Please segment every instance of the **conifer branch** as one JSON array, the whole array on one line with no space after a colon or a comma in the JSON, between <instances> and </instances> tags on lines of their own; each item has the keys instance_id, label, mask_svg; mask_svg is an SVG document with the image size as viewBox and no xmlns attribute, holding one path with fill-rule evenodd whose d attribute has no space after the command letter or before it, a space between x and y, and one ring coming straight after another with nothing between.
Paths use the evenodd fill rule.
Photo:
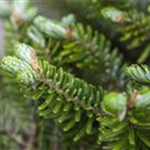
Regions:
<instances>
[{"instance_id":1,"label":"conifer branch","mask_svg":"<svg viewBox=\"0 0 150 150\"><path fill-rule=\"evenodd\" d=\"M2 66L5 70L10 72L15 75L20 83L24 84L28 92L28 95L38 102L39 115L40 115L46 118L57 118L58 123L62 124L63 131L68 134L71 129L77 131L71 135L74 141L78 141L80 138L93 134L97 135L99 145L100 143L111 141L116 142L111 146L114 148L120 145L120 141L115 140L121 138L122 142L126 142L126 149L132 147L132 142L128 140L128 136L130 136L131 132L126 132L129 130L129 126L135 126L132 128L135 136L139 136L148 125L148 121L144 126L142 119L141 121L139 117L143 110L150 107L149 98L150 93L148 89L144 89L135 93L128 94L126 93L122 93L108 92L101 90L98 91L94 86L88 84L84 81L74 77L68 73L64 72L61 68L59 69L51 65L45 61L39 61L33 49L29 46L22 44L18 44L16 52L16 57L5 57L2 61ZM35 75L34 81L31 81L28 77L24 80L19 80L24 78L21 73L27 69L22 70L19 65L10 66L9 61L13 60L16 64L25 62L31 67L29 71L30 73ZM146 116L148 117L149 113L147 112ZM79 126L82 126L82 129L79 129ZM136 130L138 130L138 134L136 134ZM71 111L74 115L70 114ZM26 47L27 51L24 51ZM83 123L81 119L85 121ZM100 125L94 125L95 123ZM98 130L100 131L96 134ZM144 134L143 137L146 138ZM27 88L30 86L31 88ZM137 115L137 111L139 112Z\"/></svg>"}]
</instances>

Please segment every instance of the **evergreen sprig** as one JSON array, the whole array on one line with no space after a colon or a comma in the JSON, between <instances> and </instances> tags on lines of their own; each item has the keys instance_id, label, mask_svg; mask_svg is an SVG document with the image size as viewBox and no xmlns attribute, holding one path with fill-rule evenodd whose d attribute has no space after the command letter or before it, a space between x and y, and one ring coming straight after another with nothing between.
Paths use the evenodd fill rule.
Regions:
<instances>
[{"instance_id":1,"label":"evergreen sprig","mask_svg":"<svg viewBox=\"0 0 150 150\"><path fill-rule=\"evenodd\" d=\"M119 148L124 148L126 150L129 148L136 149L140 150L140 148L149 147L149 141L147 138L148 134L145 133L145 129L149 130L149 112L146 112L145 116L142 120L140 116L146 111L143 112L143 109L149 109L150 105L149 100L149 93L150 93L148 89L144 89L140 91L129 93L131 94L123 93L107 92L103 90L98 90L93 86L80 79L76 78L68 73L64 72L62 68L58 69L45 61L39 61L35 53L31 47L24 44L18 44L16 52L16 57L6 56L2 61L2 66L5 70L10 72L15 75L20 83L24 84L24 88L28 93L27 95L36 101L38 105L39 116L40 115L46 118L57 118L58 123L60 124L64 132L70 137L75 141L77 141L81 138L93 134L91 135L97 136L98 144L102 144L104 149ZM31 67L31 70L21 69L19 65L10 66L9 61L13 61L17 64L21 62L26 63ZM28 73L28 70L31 74L35 73L38 78L34 78L34 82L24 76L21 72ZM109 145L105 146L104 142L109 142ZM139 146L138 146L142 141L146 142ZM27 55L29 59L25 59ZM70 132L72 132L71 136L69 136ZM25 52L25 48L27 49Z\"/></svg>"},{"instance_id":2,"label":"evergreen sprig","mask_svg":"<svg viewBox=\"0 0 150 150\"><path fill-rule=\"evenodd\" d=\"M131 78L139 82L149 84L150 80L150 72L148 66L144 65L133 65L127 68L126 69L126 74Z\"/></svg>"},{"instance_id":3,"label":"evergreen sprig","mask_svg":"<svg viewBox=\"0 0 150 150\"><path fill-rule=\"evenodd\" d=\"M91 134L93 131L93 125L95 120L96 122L96 117L101 115L100 105L101 105L100 101L101 101L103 95L103 91L97 91L95 87L86 83L82 80L75 78L71 75L67 73L63 72L62 68L57 69L46 62L41 62L37 67L37 64L31 62L34 61L35 62L35 55L30 47L28 47L28 51L24 51L25 44L20 44L17 49L17 54L18 58L9 56L5 57L2 62L2 68L16 75L19 82L28 85L35 84L36 88L32 94L33 99L37 100L42 99L44 100L40 102L39 109L39 115L46 117L51 117L58 116L58 123L64 123L63 131L67 131L73 128L76 132L75 134L74 141L78 140L85 134ZM26 69L26 64L22 71L20 68L20 66L24 61L28 63L32 69ZM84 124L80 125L79 124L81 118L84 118ZM34 75L32 74L37 74L32 79L28 77ZM26 55L30 55L30 59L26 59ZM82 130L77 126L82 126ZM35 77L38 75L39 79ZM14 63L19 65L13 65ZM12 66L8 65L12 63ZM69 112L75 112L72 114ZM26 53L25 56L24 52ZM35 68L36 65L36 70Z\"/></svg>"},{"instance_id":4,"label":"evergreen sprig","mask_svg":"<svg viewBox=\"0 0 150 150\"><path fill-rule=\"evenodd\" d=\"M4 2L0 13L5 20L8 35L6 41L6 46L10 51L6 53L13 55L2 58L1 68L6 71L3 75L3 80L9 84L8 90L5 86L5 91L9 91L10 95L0 91L0 96L2 103L0 110L1 114L0 125L0 148L6 149L23 149L37 149L41 150L54 149L77 149L96 150L100 149L115 150L146 150L150 149L150 142L149 138L150 134L150 115L149 111L150 107L150 91L148 86L150 78L149 66L143 65L132 65L126 68L125 72L127 76L141 84L140 87L125 81L125 77L124 70L125 66L124 59L118 50L114 45L114 40L110 41L104 35L100 33L91 26L85 25L81 23L76 23L75 19L73 15L66 16L60 21L47 18L37 14L36 8L30 8L28 4L19 3L16 6L16 2ZM145 51L138 60L139 63L144 62L149 56L149 17L147 13L140 12L137 10L126 10L125 1L116 3L116 8L112 7L113 2L99 1L90 1L96 9L103 8L102 13L104 16L119 25L120 23L120 30L123 35L121 39L129 49L144 46ZM30 133L22 127L15 126L13 120L15 115L15 121L22 121L22 114L31 115L32 119L28 122ZM31 103L25 113L21 113L20 108L24 106L14 106L14 104L24 103L25 99ZM14 87L18 86L19 83L26 98L23 98ZM5 125L6 112L12 113L9 117L10 122L8 128ZM22 42L27 44L17 44L13 52L12 47L16 41ZM17 78L18 83L8 76L7 72L12 76ZM12 104L6 107L10 99ZM4 89L3 82L0 87ZM86 9L91 11L91 7ZM101 23L106 23L103 19ZM104 8L104 6L112 6ZM30 102L31 99L35 101ZM20 141L18 142L18 136Z\"/></svg>"},{"instance_id":5,"label":"evergreen sprig","mask_svg":"<svg viewBox=\"0 0 150 150\"><path fill-rule=\"evenodd\" d=\"M108 76L105 74L111 74L113 79L116 75L117 73L118 79L119 80L115 82L117 87L124 86L124 82L122 85L117 84L119 83L118 81L121 80L123 81L124 75L119 76L119 72L120 68L124 69L124 63L122 62L122 58L121 54L119 54L118 50L112 46L111 45L110 41L107 40L103 34L99 34L97 31L93 31L93 29L89 26L85 27L80 23L74 23L74 21L70 23L68 27L63 27L62 22L58 23L57 21L57 25L52 27L46 25L51 23L56 24L54 21L43 17L36 17L34 23L36 27L41 32L45 31L43 32L51 39L52 37L52 40L50 40L51 44L51 49L49 52L51 63L56 65L59 66L67 67L68 68L71 64L72 68L74 68L80 71L83 70L85 71L81 73L81 77L86 79L88 81L88 77L95 76L95 78L99 80L102 85L106 85L104 84L110 80L103 77L101 76ZM63 34L58 29L58 25L61 30L63 30L64 34L63 39L61 35L60 37L59 35ZM43 19L44 23L40 24L38 20L39 18ZM116 62L118 65L118 67L115 66ZM97 80L93 83L96 84ZM97 77L94 75L97 74ZM61 38L60 42L59 38ZM55 43L54 45L51 43ZM56 33L57 31L57 34L53 34ZM69 15L68 18L70 17ZM99 67L102 66L104 67ZM102 69L97 69L100 68Z\"/></svg>"},{"instance_id":6,"label":"evergreen sprig","mask_svg":"<svg viewBox=\"0 0 150 150\"><path fill-rule=\"evenodd\" d=\"M141 47L143 47L143 49L141 53L141 56L137 59L138 63L142 63L146 61L149 56L149 51L150 47L148 41L149 41L150 31L149 25L150 19L149 15L148 14L144 12L140 12L134 9L132 10L125 11L112 7L107 7L103 9L102 10L102 14L105 18L110 19L112 22L119 23L117 24L124 28L123 29L121 32L122 36L120 37L120 41L126 43L127 43L127 49L133 49Z\"/></svg>"}]
</instances>

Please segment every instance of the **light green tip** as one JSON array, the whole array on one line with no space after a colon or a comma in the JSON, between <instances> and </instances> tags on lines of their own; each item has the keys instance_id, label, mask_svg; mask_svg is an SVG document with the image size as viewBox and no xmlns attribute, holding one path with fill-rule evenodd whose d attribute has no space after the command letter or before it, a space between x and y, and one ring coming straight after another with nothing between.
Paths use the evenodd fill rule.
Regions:
<instances>
[{"instance_id":1,"label":"light green tip","mask_svg":"<svg viewBox=\"0 0 150 150\"><path fill-rule=\"evenodd\" d=\"M29 46L25 44L19 43L17 43L15 47L16 52L16 56L20 58L22 60L29 64L32 64L33 58L33 56L35 53L32 47Z\"/></svg>"},{"instance_id":2,"label":"light green tip","mask_svg":"<svg viewBox=\"0 0 150 150\"><path fill-rule=\"evenodd\" d=\"M19 72L17 75L17 79L20 83L27 84L34 84L36 80L36 78L35 74L30 72L30 71L27 70L23 72Z\"/></svg>"},{"instance_id":3,"label":"light green tip","mask_svg":"<svg viewBox=\"0 0 150 150\"><path fill-rule=\"evenodd\" d=\"M31 70L31 67L26 63L16 57L8 56L6 57L5 57L2 59L1 66L3 69L11 73L18 73L16 72L23 71L24 69L28 69Z\"/></svg>"},{"instance_id":4,"label":"light green tip","mask_svg":"<svg viewBox=\"0 0 150 150\"><path fill-rule=\"evenodd\" d=\"M124 13L120 10L113 7L107 7L103 9L102 10L101 12L103 17L107 19L109 19L114 22L118 22L117 23L125 21L125 16L126 18L125 14L126 13Z\"/></svg>"},{"instance_id":5,"label":"light green tip","mask_svg":"<svg viewBox=\"0 0 150 150\"><path fill-rule=\"evenodd\" d=\"M54 21L41 16L39 16L35 18L34 21L35 26L44 33L48 35L49 36L56 38L66 38L67 34L67 32L65 28L58 23L54 22Z\"/></svg>"},{"instance_id":6,"label":"light green tip","mask_svg":"<svg viewBox=\"0 0 150 150\"><path fill-rule=\"evenodd\" d=\"M2 69L3 69L8 72L14 74L16 77L17 75L17 79L20 83L27 84L34 84L37 79L39 75L39 72L37 72L38 64L37 57L34 51L31 47L24 44L17 44L16 49L16 56L12 57L13 56L7 56L2 59L1 64Z\"/></svg>"},{"instance_id":7,"label":"light green tip","mask_svg":"<svg viewBox=\"0 0 150 150\"><path fill-rule=\"evenodd\" d=\"M103 104L103 108L104 112L105 112L110 115L120 117L121 114L125 112L127 104L127 99L126 95L122 94L114 93L116 92L112 92L110 93L105 95L104 97Z\"/></svg>"}]
</instances>

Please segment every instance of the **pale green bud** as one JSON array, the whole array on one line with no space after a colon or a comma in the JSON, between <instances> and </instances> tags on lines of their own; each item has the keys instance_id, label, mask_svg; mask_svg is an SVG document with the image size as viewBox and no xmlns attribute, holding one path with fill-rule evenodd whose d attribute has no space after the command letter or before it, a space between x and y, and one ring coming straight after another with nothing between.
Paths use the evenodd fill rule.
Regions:
<instances>
[{"instance_id":1,"label":"pale green bud","mask_svg":"<svg viewBox=\"0 0 150 150\"><path fill-rule=\"evenodd\" d=\"M119 117L120 121L121 120L124 118L126 110L127 103L127 99L126 95L122 94L114 93L116 92L112 92L107 94L104 96L103 104L103 108L104 112L105 112L110 115Z\"/></svg>"},{"instance_id":2,"label":"pale green bud","mask_svg":"<svg viewBox=\"0 0 150 150\"><path fill-rule=\"evenodd\" d=\"M103 9L102 10L101 12L104 17L109 19L113 21L118 23L122 23L126 21L127 20L126 15L125 13L124 13L120 10L113 7L107 7Z\"/></svg>"},{"instance_id":3,"label":"pale green bud","mask_svg":"<svg viewBox=\"0 0 150 150\"><path fill-rule=\"evenodd\" d=\"M16 47L16 54L19 58L27 63L32 66L32 68L36 71L38 71L38 59L36 54L32 47L29 46L25 44L17 44Z\"/></svg>"},{"instance_id":4,"label":"pale green bud","mask_svg":"<svg viewBox=\"0 0 150 150\"><path fill-rule=\"evenodd\" d=\"M65 27L67 27L75 23L75 19L76 20L74 15L73 14L69 14L69 15L62 18L62 25Z\"/></svg>"},{"instance_id":5,"label":"pale green bud","mask_svg":"<svg viewBox=\"0 0 150 150\"><path fill-rule=\"evenodd\" d=\"M5 57L2 59L1 66L3 69L11 73L16 73L24 70L28 70L27 69L31 71L33 69L28 64L22 61L16 57L6 56L8 57Z\"/></svg>"},{"instance_id":6,"label":"pale green bud","mask_svg":"<svg viewBox=\"0 0 150 150\"><path fill-rule=\"evenodd\" d=\"M67 32L65 28L59 24L55 22L54 21L41 16L39 16L35 18L34 21L35 26L44 33L52 37L57 38L66 38L67 36Z\"/></svg>"},{"instance_id":7,"label":"pale green bud","mask_svg":"<svg viewBox=\"0 0 150 150\"><path fill-rule=\"evenodd\" d=\"M20 83L27 84L34 84L37 78L35 73L28 71L30 70L24 70L26 71L19 72L17 75L17 79Z\"/></svg>"},{"instance_id":8,"label":"pale green bud","mask_svg":"<svg viewBox=\"0 0 150 150\"><path fill-rule=\"evenodd\" d=\"M33 69L30 65L25 62L24 62L16 57L6 56L8 57L4 57L2 60L1 65L2 69L4 69L4 70L13 74L17 76L17 80L22 83L27 84L33 84L38 78L39 74L33 70Z\"/></svg>"}]
</instances>

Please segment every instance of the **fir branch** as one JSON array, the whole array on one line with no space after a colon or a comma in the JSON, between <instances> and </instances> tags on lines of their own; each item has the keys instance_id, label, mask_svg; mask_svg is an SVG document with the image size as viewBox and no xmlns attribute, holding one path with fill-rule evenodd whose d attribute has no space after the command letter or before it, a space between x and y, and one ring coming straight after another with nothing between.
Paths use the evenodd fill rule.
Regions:
<instances>
[{"instance_id":1,"label":"fir branch","mask_svg":"<svg viewBox=\"0 0 150 150\"><path fill-rule=\"evenodd\" d=\"M93 76L97 74L97 75L102 78L94 77L96 78L100 81L101 85L105 85L110 80L105 78L101 76L108 76L105 74L110 74L114 77L115 77L117 73L119 76L119 69L124 67L121 54L119 54L117 49L112 47L110 42L103 36L105 35L100 34L96 31L93 31L91 27L89 26L85 27L81 24L80 23L76 23L70 26L70 27L65 28L60 24L62 23L55 23L55 26L53 26L53 29L46 25L49 24L54 24L54 21L43 17L37 17L34 22L35 26L42 32L43 32L50 38L54 38L55 41L57 46L52 45L49 55L51 56L51 62L56 65L65 67L66 66L73 66L79 70L84 70L81 77L83 77L87 80L89 80L85 77L84 73ZM61 31L57 30L58 26L64 31L63 44L61 41L58 47L58 39L63 37L59 36L60 33L61 36ZM118 81L115 81L117 86L123 86L121 85L117 85L119 80L123 80L124 76L123 73L118 79ZM38 20L41 18L42 19L44 23L40 24ZM119 64L117 68L116 69L116 64ZM57 34L53 34L57 32L59 32ZM53 55L56 54L58 55Z\"/></svg>"},{"instance_id":2,"label":"fir branch","mask_svg":"<svg viewBox=\"0 0 150 150\"><path fill-rule=\"evenodd\" d=\"M115 93L103 92L103 90L97 91L95 87L86 83L84 81L74 77L68 73L64 72L62 69L58 69L53 66L49 65L49 63L44 61L40 61L37 65L38 60L34 64L32 63L36 55L31 55L34 50L30 47L26 46L28 50L26 55L20 51L24 51L24 44L18 45L17 56L19 58L12 58L16 59L16 64L20 58L20 61L26 61L33 68L29 72L35 71L36 74L39 74L39 78L35 78L35 82L26 82L23 80L17 80L24 84L28 91L28 95L38 102L39 102L39 114L47 118L51 118L56 117L59 123L62 124L63 130L69 134L69 130L76 131L72 135L74 141L78 141L82 137L89 134L93 134L98 136L98 143L100 144L107 141L108 142L112 141L114 143L109 147L104 147L107 149L112 148L121 147L125 144L125 150L132 147L136 148L131 144L134 142L138 145L138 141L132 141L134 139L128 139L128 136L132 136L130 131L128 133L129 127L134 125L133 131L136 137L140 135L136 133L136 130L141 133L149 124L149 112L145 113L146 117L143 121L139 118L144 109L150 107L149 98L149 90L143 89L143 91L138 91L133 99L132 93L128 95L124 93ZM11 72L17 76L23 76L19 72L23 70L15 69L18 65L10 67L8 62L8 71ZM9 61L6 56L2 61L2 67L7 71L7 62ZM25 56L30 55L29 59L25 60ZM34 70L35 66L39 69ZM132 107L129 107L131 103L132 101ZM99 126L93 124L99 123ZM29 84L32 88L28 88ZM82 129L78 128L82 125ZM146 123L142 124L144 120ZM71 111L74 115L70 114ZM85 121L83 123L81 119ZM99 127L99 132L97 133L98 129ZM121 141L117 140L121 138ZM121 143L125 143L123 145Z\"/></svg>"},{"instance_id":3,"label":"fir branch","mask_svg":"<svg viewBox=\"0 0 150 150\"><path fill-rule=\"evenodd\" d=\"M143 65L133 65L127 68L126 69L126 74L131 78L141 83L149 84L150 82L150 71L148 67L149 66Z\"/></svg>"},{"instance_id":4,"label":"fir branch","mask_svg":"<svg viewBox=\"0 0 150 150\"><path fill-rule=\"evenodd\" d=\"M34 100L43 99L44 94L47 97L43 101L39 106L39 111L41 116L48 117L56 116L60 119L58 119L59 123L65 123L64 124L63 127L64 125L63 131L67 131L74 127L74 125L76 129L76 125L80 122L81 116L84 118L85 122L83 130L75 129L77 130L74 139L76 141L80 139L84 134L91 134L93 131L93 124L97 117L101 115L100 107L101 103L100 103L102 96L102 91L97 91L95 87L91 85L89 85L85 82L76 78L69 74L64 72L61 68L57 69L46 62L41 62L38 66L39 70L34 70L35 66L38 64L34 63L30 71L32 74L33 70L37 76L39 73L39 78L35 78L35 81L31 81L20 73L20 69L16 73L13 68L17 66L9 66L9 71L11 71L11 73L16 74L19 82L24 83L28 85L36 83L36 88L33 93L32 91L31 94ZM36 58L31 56L32 49L29 47L26 55L25 56L23 52L22 53L20 47L21 45L23 51L24 51L24 45L21 44L18 49L17 51L17 55L19 58L15 58L17 63L20 58L22 62L27 54L31 55L28 64L32 65L32 61ZM7 63L10 59L10 57L5 57L2 62L2 67L6 69L7 71ZM75 116L70 115L70 114L71 109L73 111ZM66 125L66 120L69 116L70 120ZM25 78L25 80L19 80L22 79ZM76 90L73 89L76 87ZM60 108L65 107L62 109Z\"/></svg>"},{"instance_id":5,"label":"fir branch","mask_svg":"<svg viewBox=\"0 0 150 150\"><path fill-rule=\"evenodd\" d=\"M123 27L123 31L122 29L121 32L122 36L120 37L120 41L126 43L127 43L127 49L134 49L143 46L144 49L142 50L141 55L138 59L138 63L143 63L149 56L150 50L149 52L149 47L150 47L148 42L150 38L150 29L149 27L150 23L150 18L146 13L142 12L140 12L134 9L134 10L123 11L113 7L107 7L103 9L102 10L102 15L113 22L120 24L120 27Z\"/></svg>"}]
</instances>

